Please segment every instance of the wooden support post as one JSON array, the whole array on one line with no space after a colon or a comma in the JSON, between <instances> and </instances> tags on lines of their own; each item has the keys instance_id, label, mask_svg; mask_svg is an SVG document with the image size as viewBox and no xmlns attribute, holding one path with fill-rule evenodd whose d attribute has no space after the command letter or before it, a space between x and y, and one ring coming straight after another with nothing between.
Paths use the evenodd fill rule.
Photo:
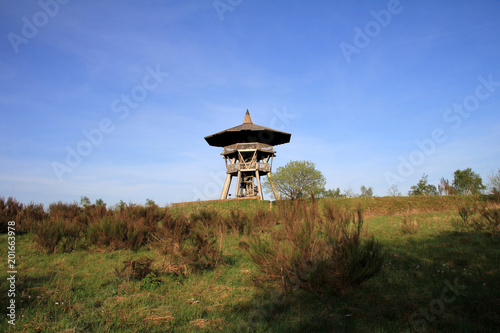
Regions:
<instances>
[{"instance_id":1,"label":"wooden support post","mask_svg":"<svg viewBox=\"0 0 500 333\"><path fill-rule=\"evenodd\" d=\"M256 171L257 185L259 196L261 201L262 199L263 201L263 194L261 185L260 176L259 170L257 169Z\"/></svg>"},{"instance_id":2,"label":"wooden support post","mask_svg":"<svg viewBox=\"0 0 500 333\"><path fill-rule=\"evenodd\" d=\"M232 176L231 174L227 174L223 189L220 199L220 200L224 200L227 199L228 194L232 178Z\"/></svg>"},{"instance_id":3,"label":"wooden support post","mask_svg":"<svg viewBox=\"0 0 500 333\"><path fill-rule=\"evenodd\" d=\"M237 178L236 189L235 198L238 198L240 194L241 180L242 180L241 177L241 172L242 171L238 170Z\"/></svg>"}]
</instances>

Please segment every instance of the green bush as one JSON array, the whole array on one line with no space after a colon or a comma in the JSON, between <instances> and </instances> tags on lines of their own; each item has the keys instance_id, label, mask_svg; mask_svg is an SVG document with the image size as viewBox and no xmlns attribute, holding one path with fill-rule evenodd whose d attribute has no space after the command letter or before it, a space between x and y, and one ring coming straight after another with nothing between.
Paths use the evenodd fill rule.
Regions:
<instances>
[{"instance_id":1,"label":"green bush","mask_svg":"<svg viewBox=\"0 0 500 333\"><path fill-rule=\"evenodd\" d=\"M144 277L144 278L141 282L140 290L152 290L156 289L161 286L161 281L159 277L153 272Z\"/></svg>"}]
</instances>

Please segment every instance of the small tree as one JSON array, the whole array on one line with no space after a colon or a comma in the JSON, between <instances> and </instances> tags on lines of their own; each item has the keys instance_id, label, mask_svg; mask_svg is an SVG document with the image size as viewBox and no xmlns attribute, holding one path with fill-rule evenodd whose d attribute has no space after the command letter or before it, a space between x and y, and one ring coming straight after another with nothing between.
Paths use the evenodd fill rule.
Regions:
<instances>
[{"instance_id":1,"label":"small tree","mask_svg":"<svg viewBox=\"0 0 500 333\"><path fill-rule=\"evenodd\" d=\"M428 177L429 176L424 173L420 181L415 185L411 187L409 192L408 193L409 196L426 195L438 195L437 191L436 186L429 184L428 183Z\"/></svg>"},{"instance_id":2,"label":"small tree","mask_svg":"<svg viewBox=\"0 0 500 333\"><path fill-rule=\"evenodd\" d=\"M360 197L372 197L373 195L373 191L372 187L366 188L363 184L360 189L361 193Z\"/></svg>"},{"instance_id":3,"label":"small tree","mask_svg":"<svg viewBox=\"0 0 500 333\"><path fill-rule=\"evenodd\" d=\"M357 197L357 195L354 191L350 185L348 187L344 189L344 192L343 197L348 198L352 198Z\"/></svg>"},{"instance_id":4,"label":"small tree","mask_svg":"<svg viewBox=\"0 0 500 333\"><path fill-rule=\"evenodd\" d=\"M105 204L102 198L99 199L97 199L95 203L96 206L100 207L104 207L106 206L106 202Z\"/></svg>"},{"instance_id":5,"label":"small tree","mask_svg":"<svg viewBox=\"0 0 500 333\"><path fill-rule=\"evenodd\" d=\"M125 209L126 205L126 204L123 200L119 200L121 201L115 205L115 209L121 211Z\"/></svg>"},{"instance_id":6,"label":"small tree","mask_svg":"<svg viewBox=\"0 0 500 333\"><path fill-rule=\"evenodd\" d=\"M292 200L299 199L307 196L312 192L315 196L323 192L326 181L322 173L315 168L315 164L309 161L290 161L284 166L277 168L276 172L268 176L263 186L267 192L272 192L272 186L273 184L281 195Z\"/></svg>"},{"instance_id":7,"label":"small tree","mask_svg":"<svg viewBox=\"0 0 500 333\"><path fill-rule=\"evenodd\" d=\"M327 198L342 198L343 196L340 191L340 188L334 189L336 190L330 189L326 190L321 193L321 196Z\"/></svg>"},{"instance_id":8,"label":"small tree","mask_svg":"<svg viewBox=\"0 0 500 333\"><path fill-rule=\"evenodd\" d=\"M91 205L91 203L90 199L86 196L82 196L80 200L80 206L82 207L86 207Z\"/></svg>"},{"instance_id":9,"label":"small tree","mask_svg":"<svg viewBox=\"0 0 500 333\"><path fill-rule=\"evenodd\" d=\"M453 186L459 194L463 194L467 195L472 194L479 194L482 189L483 191L486 187L482 183L482 178L476 173L471 170L471 168L468 168L464 170L456 170L454 174Z\"/></svg>"},{"instance_id":10,"label":"small tree","mask_svg":"<svg viewBox=\"0 0 500 333\"><path fill-rule=\"evenodd\" d=\"M388 191L388 195L392 197L395 197L402 196L402 194L399 190L396 184L392 184Z\"/></svg>"},{"instance_id":11,"label":"small tree","mask_svg":"<svg viewBox=\"0 0 500 333\"><path fill-rule=\"evenodd\" d=\"M457 190L451 185L449 184L449 180L448 180L443 177L443 178L440 179L440 183L438 186L439 194L442 195L455 195L457 194Z\"/></svg>"},{"instance_id":12,"label":"small tree","mask_svg":"<svg viewBox=\"0 0 500 333\"><path fill-rule=\"evenodd\" d=\"M489 182L488 187L492 194L500 193L500 170L499 168L496 172L492 170L488 177Z\"/></svg>"},{"instance_id":13,"label":"small tree","mask_svg":"<svg viewBox=\"0 0 500 333\"><path fill-rule=\"evenodd\" d=\"M146 206L149 207L153 207L157 206L154 200L147 198L146 201Z\"/></svg>"}]
</instances>

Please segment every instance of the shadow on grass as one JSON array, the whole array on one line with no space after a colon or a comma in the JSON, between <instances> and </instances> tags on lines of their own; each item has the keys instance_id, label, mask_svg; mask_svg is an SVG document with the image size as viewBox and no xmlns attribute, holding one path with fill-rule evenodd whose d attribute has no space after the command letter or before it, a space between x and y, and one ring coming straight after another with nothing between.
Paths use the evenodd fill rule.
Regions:
<instances>
[{"instance_id":1,"label":"shadow on grass","mask_svg":"<svg viewBox=\"0 0 500 333\"><path fill-rule=\"evenodd\" d=\"M243 332L263 331L282 332L353 332L421 332L425 331L438 332L459 332L471 331L496 332L500 324L500 239L487 237L483 234L475 233L443 232L435 236L421 239L409 235L405 244L390 249L387 261L379 274L359 287L340 295L321 295L298 290L288 294L283 294L278 283L270 287L265 288L249 302L232 311L231 316L238 325L229 329L236 329Z\"/></svg>"}]
</instances>

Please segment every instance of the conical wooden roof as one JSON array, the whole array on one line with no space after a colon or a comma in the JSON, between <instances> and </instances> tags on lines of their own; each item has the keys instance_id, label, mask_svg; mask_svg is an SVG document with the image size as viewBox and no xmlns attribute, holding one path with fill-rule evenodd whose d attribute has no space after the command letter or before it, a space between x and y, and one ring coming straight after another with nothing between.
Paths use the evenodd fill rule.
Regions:
<instances>
[{"instance_id":1,"label":"conical wooden roof","mask_svg":"<svg viewBox=\"0 0 500 333\"><path fill-rule=\"evenodd\" d=\"M205 139L210 146L223 147L238 143L242 143L257 142L267 144L273 146L288 143L292 134L253 124L249 111L247 110L242 124L205 137Z\"/></svg>"}]
</instances>

